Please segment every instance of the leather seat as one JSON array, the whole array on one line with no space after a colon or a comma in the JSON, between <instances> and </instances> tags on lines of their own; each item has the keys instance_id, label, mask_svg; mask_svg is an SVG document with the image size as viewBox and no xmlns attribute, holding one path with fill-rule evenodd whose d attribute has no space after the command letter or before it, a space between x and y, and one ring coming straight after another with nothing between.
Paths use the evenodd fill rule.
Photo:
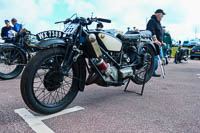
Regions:
<instances>
[{"instance_id":1,"label":"leather seat","mask_svg":"<svg viewBox=\"0 0 200 133\"><path fill-rule=\"evenodd\" d=\"M151 31L147 30L143 30L139 32L141 33L140 34L142 38L151 38L152 36L152 35Z\"/></svg>"},{"instance_id":2,"label":"leather seat","mask_svg":"<svg viewBox=\"0 0 200 133\"><path fill-rule=\"evenodd\" d=\"M144 30L133 34L128 32L125 34L117 34L117 36L115 37L117 37L121 40L136 40L142 38L151 38L152 36L152 35L151 31L147 30Z\"/></svg>"},{"instance_id":3,"label":"leather seat","mask_svg":"<svg viewBox=\"0 0 200 133\"><path fill-rule=\"evenodd\" d=\"M117 37L121 40L133 40L140 39L141 35L140 37L140 34L117 34L117 36L115 37Z\"/></svg>"}]
</instances>

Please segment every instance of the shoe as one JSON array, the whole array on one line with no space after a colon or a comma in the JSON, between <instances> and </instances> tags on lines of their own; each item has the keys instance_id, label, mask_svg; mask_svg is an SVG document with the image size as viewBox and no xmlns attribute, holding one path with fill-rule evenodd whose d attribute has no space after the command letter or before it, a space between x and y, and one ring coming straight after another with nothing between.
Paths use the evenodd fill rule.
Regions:
<instances>
[{"instance_id":1,"label":"shoe","mask_svg":"<svg viewBox=\"0 0 200 133\"><path fill-rule=\"evenodd\" d=\"M155 77L160 77L162 75L154 73L152 76Z\"/></svg>"},{"instance_id":2,"label":"shoe","mask_svg":"<svg viewBox=\"0 0 200 133\"><path fill-rule=\"evenodd\" d=\"M166 65L170 64L169 63L167 59L166 61Z\"/></svg>"}]
</instances>

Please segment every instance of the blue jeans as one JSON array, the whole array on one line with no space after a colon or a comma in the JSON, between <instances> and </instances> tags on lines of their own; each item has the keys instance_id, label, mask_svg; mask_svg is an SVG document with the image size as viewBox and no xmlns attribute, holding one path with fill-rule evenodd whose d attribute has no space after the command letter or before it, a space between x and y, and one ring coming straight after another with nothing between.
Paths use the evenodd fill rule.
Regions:
<instances>
[{"instance_id":1,"label":"blue jeans","mask_svg":"<svg viewBox=\"0 0 200 133\"><path fill-rule=\"evenodd\" d=\"M167 49L163 49L163 56L166 57L167 55Z\"/></svg>"},{"instance_id":2,"label":"blue jeans","mask_svg":"<svg viewBox=\"0 0 200 133\"><path fill-rule=\"evenodd\" d=\"M156 56L155 57L155 62L154 69L154 73L152 74L156 74L156 70L158 69L158 65L159 61L158 63L159 59L158 55Z\"/></svg>"}]
</instances>

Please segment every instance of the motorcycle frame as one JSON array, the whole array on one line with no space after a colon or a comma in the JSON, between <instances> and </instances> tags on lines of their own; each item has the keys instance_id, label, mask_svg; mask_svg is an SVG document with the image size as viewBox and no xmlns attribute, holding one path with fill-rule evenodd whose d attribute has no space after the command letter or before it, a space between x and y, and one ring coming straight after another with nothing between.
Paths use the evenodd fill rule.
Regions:
<instances>
[{"instance_id":1,"label":"motorcycle frame","mask_svg":"<svg viewBox=\"0 0 200 133\"><path fill-rule=\"evenodd\" d=\"M84 30L83 27L79 21L79 26L77 31L76 34L69 36L68 36L64 39L69 41L66 41L66 53L64 59L63 67L66 75L72 66L73 64L72 58L77 55L76 51L73 50L72 47L75 46L80 50L82 45L84 47L80 40L81 37L86 38L86 37L88 34L89 29L87 27L87 30ZM119 69L127 67L133 67L139 65L135 62L138 62L136 61L129 65L122 65L123 55L124 51L124 47L123 44L120 53L120 58L118 63L104 48L99 45L99 46L101 50L103 55L104 55ZM116 86L120 86L125 84L121 81L115 82L109 82L105 81L105 80L102 74L98 68L96 66L92 60L87 54L86 57L87 58L88 58L90 63L95 69L95 70L104 82L108 84L105 84L109 86L111 85ZM71 44L69 40L72 39L73 36L75 36L74 40ZM136 55L142 57L142 55L141 55L136 52L135 53ZM97 40L98 42L98 43L102 44L102 42ZM86 67L89 72L89 67L87 66ZM86 35L85 37L83 34L83 32ZM85 54L87 53L85 52L84 52ZM85 64L88 65L87 63Z\"/></svg>"}]
</instances>

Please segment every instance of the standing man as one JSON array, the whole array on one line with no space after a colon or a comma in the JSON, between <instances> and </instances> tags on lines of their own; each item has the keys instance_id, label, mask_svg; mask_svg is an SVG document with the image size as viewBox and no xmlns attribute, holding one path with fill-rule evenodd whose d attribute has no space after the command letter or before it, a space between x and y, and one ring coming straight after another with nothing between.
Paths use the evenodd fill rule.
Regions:
<instances>
[{"instance_id":1,"label":"standing man","mask_svg":"<svg viewBox=\"0 0 200 133\"><path fill-rule=\"evenodd\" d=\"M19 33L20 32L22 28L22 24L18 24L17 21L18 20L14 18L13 17L11 21L14 27L15 28L13 28L15 32Z\"/></svg>"},{"instance_id":2,"label":"standing man","mask_svg":"<svg viewBox=\"0 0 200 133\"><path fill-rule=\"evenodd\" d=\"M158 9L156 10L154 16L153 14L150 20L149 20L147 24L147 28L146 29L152 32L153 40L155 43L156 50L158 51L157 55L155 57L155 63L154 72L152 76L156 77L160 77L161 75L156 73L156 71L158 67L158 62L159 60L158 55L160 54L160 50L159 46L164 46L167 44L163 43L163 32L162 27L160 22L165 14L163 10L162 9Z\"/></svg>"},{"instance_id":3,"label":"standing man","mask_svg":"<svg viewBox=\"0 0 200 133\"><path fill-rule=\"evenodd\" d=\"M3 39L4 41L5 39L5 43L9 43L8 35L8 31L12 30L13 28L10 24L9 20L5 20L4 23L5 21L6 26L2 28L1 32L1 36Z\"/></svg>"}]
</instances>

